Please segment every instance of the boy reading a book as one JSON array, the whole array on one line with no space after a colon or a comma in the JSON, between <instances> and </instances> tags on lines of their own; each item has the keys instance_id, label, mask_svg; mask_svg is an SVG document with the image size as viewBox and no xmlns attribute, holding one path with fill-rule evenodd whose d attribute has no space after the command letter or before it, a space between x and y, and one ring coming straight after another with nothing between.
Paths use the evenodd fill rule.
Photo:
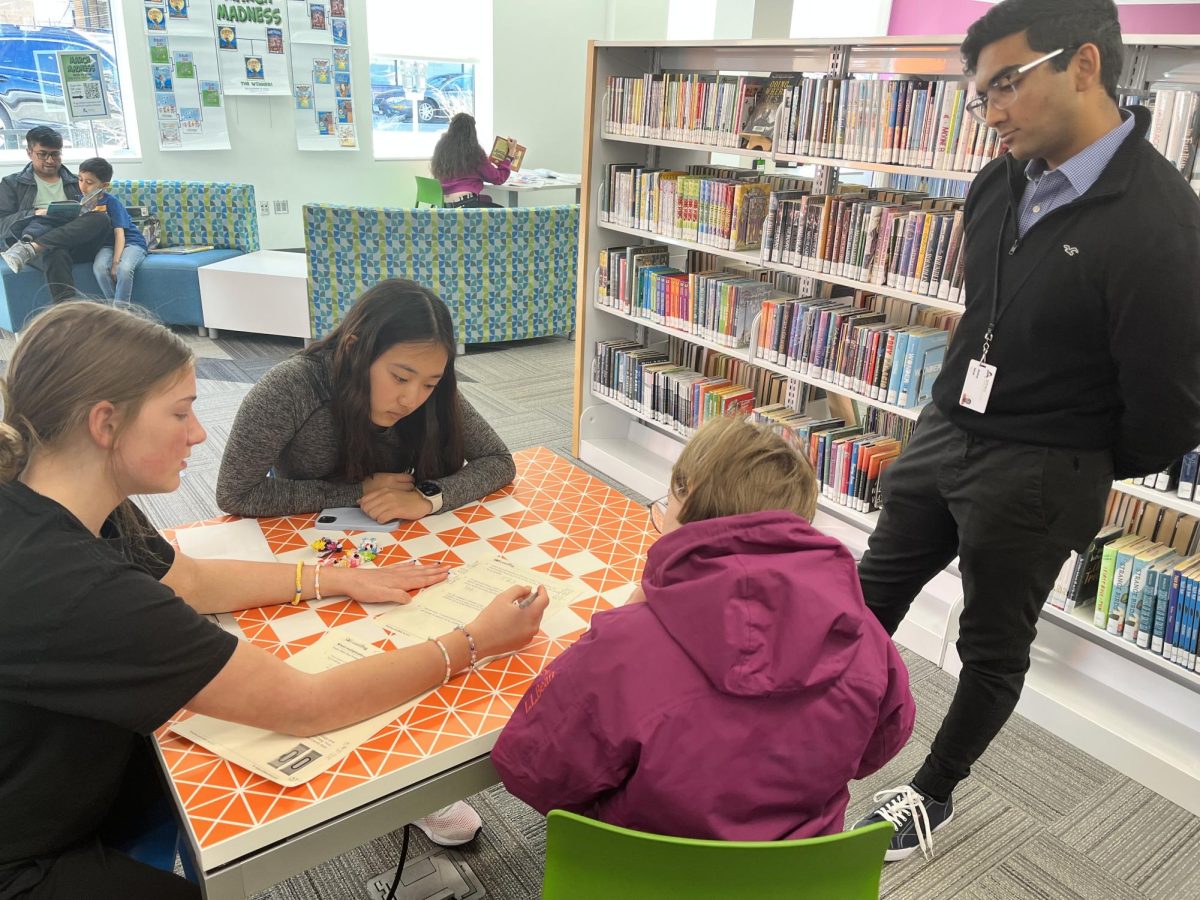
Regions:
<instances>
[{"instance_id":1,"label":"boy reading a book","mask_svg":"<svg viewBox=\"0 0 1200 900\"><path fill-rule=\"evenodd\" d=\"M79 169L79 180L81 188L88 193L98 192L96 209L106 212L112 226L112 243L97 250L93 265L93 272L105 299L128 303L131 299L134 273L148 252L146 241L123 204L108 192L113 173L112 165L104 158L96 157L81 162Z\"/></svg>"},{"instance_id":2,"label":"boy reading a book","mask_svg":"<svg viewBox=\"0 0 1200 900\"><path fill-rule=\"evenodd\" d=\"M595 614L589 632L559 656L529 687L490 755L508 790L543 813L559 807L632 829L687 838L758 841L794 839L841 832L850 782L882 767L904 746L913 729L915 709L903 660L862 599L851 554L840 543L811 527L818 489L811 465L778 435L732 417L705 424L685 447L672 472L668 497L651 507L654 522L664 536L649 549L641 588L624 607Z\"/></svg>"},{"instance_id":3,"label":"boy reading a book","mask_svg":"<svg viewBox=\"0 0 1200 900\"><path fill-rule=\"evenodd\" d=\"M0 257L15 274L28 265L44 270L53 303L75 297L72 267L74 262L90 261L107 236L110 226L107 216L102 213L78 209L68 216L49 216L48 212L84 199L78 178L62 164L63 137L49 126L37 126L26 133L26 149L30 162L22 171L0 178L0 243L7 247Z\"/></svg>"}]
</instances>

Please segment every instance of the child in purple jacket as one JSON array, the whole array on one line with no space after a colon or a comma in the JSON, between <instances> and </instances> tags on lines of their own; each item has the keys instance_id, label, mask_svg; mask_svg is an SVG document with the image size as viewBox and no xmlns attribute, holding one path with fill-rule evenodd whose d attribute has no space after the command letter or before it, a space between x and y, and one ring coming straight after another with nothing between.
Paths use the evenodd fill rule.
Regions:
<instances>
[{"instance_id":1,"label":"child in purple jacket","mask_svg":"<svg viewBox=\"0 0 1200 900\"><path fill-rule=\"evenodd\" d=\"M654 514L663 536L649 551L641 587L627 606L594 615L590 630L547 668L531 686L491 752L507 790L543 813L559 807L632 829L680 837L751 841L797 839L843 831L849 781L877 771L903 747L912 732L915 711L905 666L888 636L864 604L853 558L843 545L811 527L818 487L808 461L775 434L732 418L707 423L689 442L672 471L670 492Z\"/></svg>"}]
</instances>

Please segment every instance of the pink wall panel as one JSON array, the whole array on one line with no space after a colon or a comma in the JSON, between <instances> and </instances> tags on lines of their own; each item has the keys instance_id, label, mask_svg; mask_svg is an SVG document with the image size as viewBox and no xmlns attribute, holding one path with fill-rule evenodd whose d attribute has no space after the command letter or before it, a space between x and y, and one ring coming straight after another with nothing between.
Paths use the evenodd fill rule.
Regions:
<instances>
[{"instance_id":1,"label":"pink wall panel","mask_svg":"<svg viewBox=\"0 0 1200 900\"><path fill-rule=\"evenodd\" d=\"M888 33L894 35L926 34L931 35L950 35L964 33L971 23L984 14L994 4L978 0L893 0ZM1118 3L1122 30L1127 34L1187 34L1200 33L1200 3L1166 3L1122 5Z\"/></svg>"}]
</instances>

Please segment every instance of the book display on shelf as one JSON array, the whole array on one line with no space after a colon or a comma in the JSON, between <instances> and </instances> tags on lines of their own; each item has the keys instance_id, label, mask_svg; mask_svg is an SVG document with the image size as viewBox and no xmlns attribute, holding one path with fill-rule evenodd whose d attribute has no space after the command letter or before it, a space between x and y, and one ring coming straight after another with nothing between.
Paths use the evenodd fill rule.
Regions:
<instances>
[{"instance_id":1,"label":"book display on shelf","mask_svg":"<svg viewBox=\"0 0 1200 900\"><path fill-rule=\"evenodd\" d=\"M1200 614L1197 593L1200 589L1200 519L1150 501L1115 491L1109 497L1108 524L1083 552L1073 552L1063 567L1047 603L1092 624L1094 628L1190 672L1196 671Z\"/></svg>"},{"instance_id":2,"label":"book display on shelf","mask_svg":"<svg viewBox=\"0 0 1200 900\"><path fill-rule=\"evenodd\" d=\"M974 89L960 74L959 41L915 36L833 44L818 41L598 42L592 49L584 165L588 197L580 235L581 271L596 274L580 281L576 454L646 496L664 494L671 466L690 430L707 415L748 411L807 452L820 478L819 511L870 533L878 517L880 476L902 453L964 306L963 196L974 175L1003 150L994 134L965 112ZM1114 483L1108 528L1069 562L1044 609L1021 712L1200 814L1200 773L1182 764L1200 743L1200 676L1192 670L1200 627L1200 559L1194 561L1200 453L1148 479ZM1122 88L1126 99L1154 109L1151 141L1187 178L1192 176L1197 112L1195 85L1170 81L1200 44L1192 37L1127 38L1145 63ZM919 596L896 638L953 674L955 602L933 592ZM771 83L781 92L768 144L747 147L741 135L760 111ZM867 172L866 184L838 183L837 170ZM732 209L740 192L744 219L735 227ZM734 155L740 165L713 165ZM957 581L953 566L939 578Z\"/></svg>"}]
</instances>

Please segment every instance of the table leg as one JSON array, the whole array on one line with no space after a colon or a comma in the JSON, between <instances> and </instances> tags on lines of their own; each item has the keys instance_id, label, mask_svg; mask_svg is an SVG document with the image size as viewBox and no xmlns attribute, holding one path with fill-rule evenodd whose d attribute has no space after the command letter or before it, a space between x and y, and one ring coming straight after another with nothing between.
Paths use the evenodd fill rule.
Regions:
<instances>
[{"instance_id":1,"label":"table leg","mask_svg":"<svg viewBox=\"0 0 1200 900\"><path fill-rule=\"evenodd\" d=\"M509 190L508 192L508 206L511 208L519 206L519 191Z\"/></svg>"},{"instance_id":2,"label":"table leg","mask_svg":"<svg viewBox=\"0 0 1200 900\"><path fill-rule=\"evenodd\" d=\"M581 186L577 186L575 189L575 202L577 205L581 203Z\"/></svg>"}]
</instances>

